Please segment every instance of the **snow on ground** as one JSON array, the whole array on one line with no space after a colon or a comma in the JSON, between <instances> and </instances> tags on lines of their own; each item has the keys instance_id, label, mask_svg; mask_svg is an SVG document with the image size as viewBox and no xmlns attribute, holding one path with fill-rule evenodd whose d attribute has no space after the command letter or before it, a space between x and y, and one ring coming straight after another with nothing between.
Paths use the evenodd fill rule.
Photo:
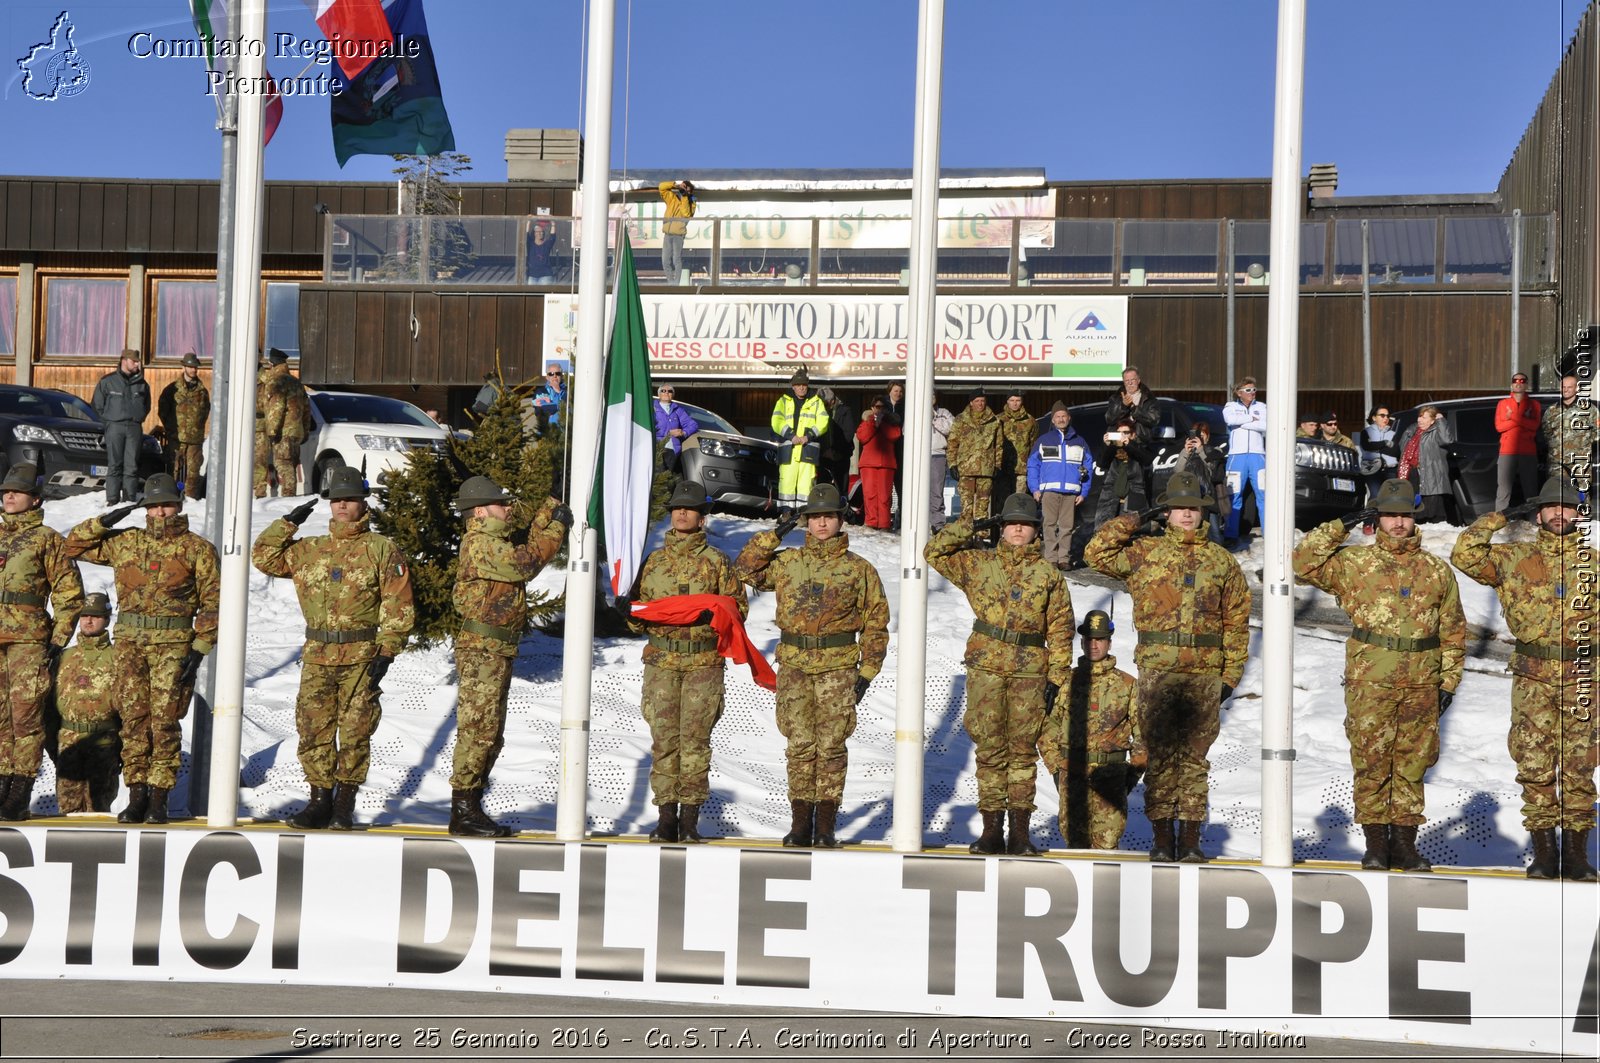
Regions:
<instances>
[{"instance_id":1,"label":"snow on ground","mask_svg":"<svg viewBox=\"0 0 1600 1063\"><path fill-rule=\"evenodd\" d=\"M1469 641L1468 673L1444 722L1441 759L1426 779L1429 822L1420 835L1423 852L1438 864L1513 867L1524 862L1526 845L1513 766L1505 746L1511 683L1490 642L1508 643L1493 591L1459 577L1468 624L1488 634ZM369 778L358 799L358 817L373 823L441 825L447 821L457 679L448 645L403 653L387 677ZM244 816L278 819L299 809L307 790L295 754L294 710L304 626L291 583L251 571L240 800ZM1343 637L1306 625L1295 638L1295 852L1300 858L1355 859L1362 849L1354 822L1342 693ZM965 681L961 660L972 617L963 594L933 573L930 585L926 692L924 837L928 846L965 845L978 831L972 745L962 726ZM707 834L777 839L788 826L782 740L775 727L772 695L754 685L744 667L728 667L725 711L713 736L712 796L702 815ZM592 831L644 834L654 822L648 783L650 737L639 711L642 639L597 639L595 648L589 776ZM510 694L505 746L484 801L489 813L523 830L552 831L555 823L562 647L559 639L533 633L522 641ZM1252 635L1252 657L1212 752L1209 851L1235 857L1259 856L1261 677L1259 627ZM885 843L890 835L897 642L892 636L888 662L859 709L839 832L844 841ZM886 532L851 528L850 547L873 563L883 578L893 613L898 607L900 538ZM1128 595L1090 584L1072 584L1075 612L1107 607L1118 620L1132 616ZM711 541L733 557L762 523L721 515L710 518ZM46 521L62 531L104 509L100 495L46 503ZM748 627L772 659L777 643L772 595L753 592ZM1034 836L1059 848L1054 787L1042 771ZM1124 848L1141 849L1150 842L1139 790L1135 791ZM296 506L298 499L268 499L254 503L253 533ZM1434 524L1423 529L1426 549L1446 559L1458 530ZM1131 672L1136 633L1124 620L1112 643L1121 667ZM1257 539L1239 558L1259 599L1263 543ZM53 780L47 760L34 801L38 813L54 811ZM84 564L86 589L112 592L110 570ZM565 572L547 568L533 586L559 593ZM1328 595L1300 586L1296 604L1332 605ZM309 535L326 531L327 509L321 505L304 528ZM186 511L198 531L205 503L190 503Z\"/></svg>"}]
</instances>

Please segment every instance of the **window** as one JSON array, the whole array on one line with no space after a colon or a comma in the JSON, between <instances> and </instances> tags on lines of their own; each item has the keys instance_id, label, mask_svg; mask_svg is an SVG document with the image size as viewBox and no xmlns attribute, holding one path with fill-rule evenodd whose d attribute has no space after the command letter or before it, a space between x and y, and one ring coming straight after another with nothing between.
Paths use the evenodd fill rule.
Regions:
<instances>
[{"instance_id":1,"label":"window","mask_svg":"<svg viewBox=\"0 0 1600 1063\"><path fill-rule=\"evenodd\" d=\"M15 276L0 278L0 356L15 355L15 346L18 281Z\"/></svg>"},{"instance_id":2,"label":"window","mask_svg":"<svg viewBox=\"0 0 1600 1063\"><path fill-rule=\"evenodd\" d=\"M437 424L416 406L401 400L367 394L334 392L318 392L310 397L324 424L359 423L389 424L436 428Z\"/></svg>"},{"instance_id":3,"label":"window","mask_svg":"<svg viewBox=\"0 0 1600 1063\"><path fill-rule=\"evenodd\" d=\"M267 282L266 287L265 310L265 342L262 349L280 348L292 359L299 359L299 332L298 311L299 293L298 282Z\"/></svg>"},{"instance_id":4,"label":"window","mask_svg":"<svg viewBox=\"0 0 1600 1063\"><path fill-rule=\"evenodd\" d=\"M46 321L44 351L45 356L115 358L126 346L127 279L123 278L111 279L95 279L74 277L50 277L45 280Z\"/></svg>"},{"instance_id":5,"label":"window","mask_svg":"<svg viewBox=\"0 0 1600 1063\"><path fill-rule=\"evenodd\" d=\"M158 280L155 287L155 334L152 358L176 360L192 350L203 360L212 359L216 308L216 281Z\"/></svg>"}]
</instances>

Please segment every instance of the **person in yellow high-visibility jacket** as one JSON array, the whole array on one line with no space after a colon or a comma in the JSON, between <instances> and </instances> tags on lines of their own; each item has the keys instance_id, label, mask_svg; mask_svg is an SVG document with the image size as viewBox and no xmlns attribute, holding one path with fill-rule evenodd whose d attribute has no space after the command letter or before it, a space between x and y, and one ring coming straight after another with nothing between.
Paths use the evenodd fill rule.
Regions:
<instances>
[{"instance_id":1,"label":"person in yellow high-visibility jacket","mask_svg":"<svg viewBox=\"0 0 1600 1063\"><path fill-rule=\"evenodd\" d=\"M820 450L819 438L829 429L830 419L826 405L818 395L809 395L809 377L803 368L796 371L789 382L794 394L781 396L776 402L771 419L771 428L780 445L779 504L782 509L796 509L805 501L815 483Z\"/></svg>"}]
</instances>

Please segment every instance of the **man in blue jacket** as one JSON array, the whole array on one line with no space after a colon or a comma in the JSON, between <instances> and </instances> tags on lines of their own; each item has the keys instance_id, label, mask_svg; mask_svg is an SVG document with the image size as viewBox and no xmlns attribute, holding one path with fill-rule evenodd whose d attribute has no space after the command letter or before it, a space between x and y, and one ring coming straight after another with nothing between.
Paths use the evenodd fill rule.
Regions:
<instances>
[{"instance_id":1,"label":"man in blue jacket","mask_svg":"<svg viewBox=\"0 0 1600 1063\"><path fill-rule=\"evenodd\" d=\"M102 377L94 390L92 404L104 423L104 442L107 452L106 495L108 505L114 506L121 502L134 502L138 497L138 462L143 435L142 424L151 410L151 392L142 370L142 356L138 350L126 349L122 352L118 368Z\"/></svg>"},{"instance_id":2,"label":"man in blue jacket","mask_svg":"<svg viewBox=\"0 0 1600 1063\"><path fill-rule=\"evenodd\" d=\"M1043 557L1065 572L1070 566L1069 556L1075 521L1075 512L1090 489L1094 471L1093 459L1087 442L1071 425L1071 413L1063 402L1057 401L1051 410L1051 426L1035 440L1027 461L1027 488L1042 507Z\"/></svg>"}]
</instances>

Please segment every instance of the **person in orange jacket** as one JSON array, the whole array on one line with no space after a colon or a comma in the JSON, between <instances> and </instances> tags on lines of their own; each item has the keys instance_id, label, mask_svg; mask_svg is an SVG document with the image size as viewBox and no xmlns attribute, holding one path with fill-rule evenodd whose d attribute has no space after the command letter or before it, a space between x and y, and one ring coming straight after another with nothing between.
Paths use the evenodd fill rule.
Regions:
<instances>
[{"instance_id":1,"label":"person in orange jacket","mask_svg":"<svg viewBox=\"0 0 1600 1063\"><path fill-rule=\"evenodd\" d=\"M1510 394L1496 405L1495 426L1500 435L1495 512L1504 512L1511 504L1513 477L1519 483L1524 500L1533 498L1537 487L1537 440L1542 420L1541 404L1528 394L1528 376L1518 371L1513 375Z\"/></svg>"}]
</instances>

